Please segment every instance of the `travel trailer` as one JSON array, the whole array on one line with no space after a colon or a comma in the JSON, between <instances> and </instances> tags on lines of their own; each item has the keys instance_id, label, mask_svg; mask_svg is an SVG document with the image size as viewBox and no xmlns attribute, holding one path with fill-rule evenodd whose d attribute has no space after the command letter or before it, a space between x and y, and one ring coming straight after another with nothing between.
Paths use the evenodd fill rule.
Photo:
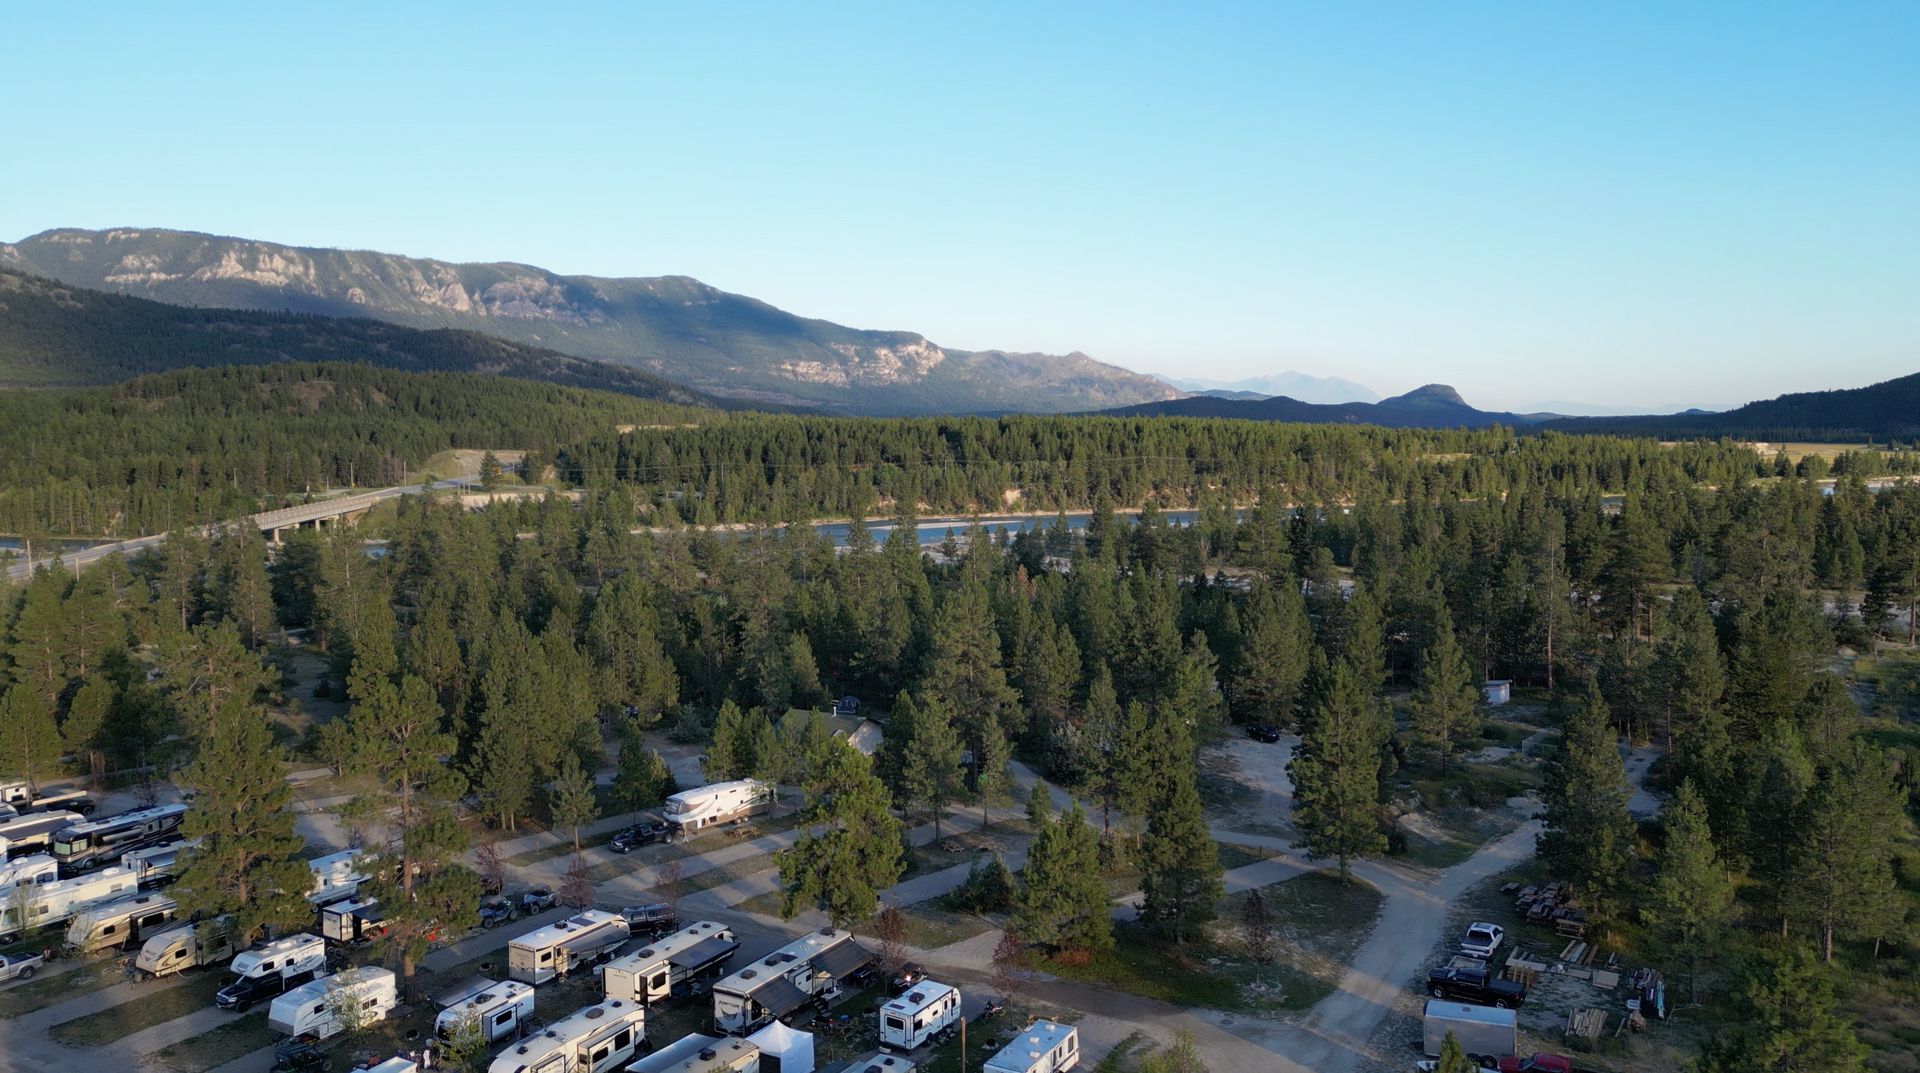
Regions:
<instances>
[{"instance_id":1,"label":"travel trailer","mask_svg":"<svg viewBox=\"0 0 1920 1073\"><path fill-rule=\"evenodd\" d=\"M707 1036L696 1033L685 1036L638 1059L627 1067L626 1073L663 1073L683 1069L687 1061L703 1051L714 1049L726 1041L723 1037Z\"/></svg>"},{"instance_id":2,"label":"travel trailer","mask_svg":"<svg viewBox=\"0 0 1920 1073\"><path fill-rule=\"evenodd\" d=\"M879 1013L879 1043L882 1048L910 1052L931 1041L943 1041L960 1018L961 997L956 987L924 979L904 994L885 1003Z\"/></svg>"},{"instance_id":3,"label":"travel trailer","mask_svg":"<svg viewBox=\"0 0 1920 1073\"><path fill-rule=\"evenodd\" d=\"M837 992L839 982L872 962L874 956L856 941L851 932L829 928L811 932L714 984L713 991L715 1029L731 1035L743 1035L771 1020L786 1017L812 1002L828 999Z\"/></svg>"},{"instance_id":4,"label":"travel trailer","mask_svg":"<svg viewBox=\"0 0 1920 1073\"><path fill-rule=\"evenodd\" d=\"M157 979L190 968L219 963L234 955L235 949L229 919L223 916L203 923L177 922L148 936L134 959L133 967L138 972Z\"/></svg>"},{"instance_id":5,"label":"travel trailer","mask_svg":"<svg viewBox=\"0 0 1920 1073\"><path fill-rule=\"evenodd\" d=\"M96 820L90 820L70 825L54 834L51 852L65 874L77 874L110 864L128 851L178 840L181 825L188 808L185 804L170 804L132 811Z\"/></svg>"},{"instance_id":6,"label":"travel trailer","mask_svg":"<svg viewBox=\"0 0 1920 1073\"><path fill-rule=\"evenodd\" d=\"M854 1059L838 1065L826 1068L822 1073L914 1073L917 1064L905 1056L876 1052L863 1057Z\"/></svg>"},{"instance_id":7,"label":"travel trailer","mask_svg":"<svg viewBox=\"0 0 1920 1073\"><path fill-rule=\"evenodd\" d=\"M34 929L65 923L82 910L92 905L138 892L132 872L115 866L92 874L28 886L16 886L0 903L0 942L7 942Z\"/></svg>"},{"instance_id":8,"label":"travel trailer","mask_svg":"<svg viewBox=\"0 0 1920 1073\"><path fill-rule=\"evenodd\" d=\"M314 879L306 898L315 905L323 905L354 896L366 877L357 871L356 861L361 851L348 850L312 859L307 862Z\"/></svg>"},{"instance_id":9,"label":"travel trailer","mask_svg":"<svg viewBox=\"0 0 1920 1073\"><path fill-rule=\"evenodd\" d=\"M435 1020L435 1035L442 1040L452 1040L467 1025L473 1025L485 1043L492 1044L504 1039L517 1038L535 1011L534 988L529 984L512 980L501 982L477 978L436 998L436 1003L443 1007Z\"/></svg>"},{"instance_id":10,"label":"travel trailer","mask_svg":"<svg viewBox=\"0 0 1920 1073\"><path fill-rule=\"evenodd\" d=\"M153 889L171 882L176 878L183 853L197 844L198 840L173 842L129 851L120 858L120 865L134 872L137 880L143 889Z\"/></svg>"},{"instance_id":11,"label":"travel trailer","mask_svg":"<svg viewBox=\"0 0 1920 1073\"><path fill-rule=\"evenodd\" d=\"M677 793L668 797L663 810L663 818L672 830L670 837L687 837L720 824L741 822L750 817L770 813L773 807L775 788L772 784L752 779L743 779L709 785Z\"/></svg>"},{"instance_id":12,"label":"travel trailer","mask_svg":"<svg viewBox=\"0 0 1920 1073\"><path fill-rule=\"evenodd\" d=\"M82 815L69 811L10 816L0 820L0 850L10 857L49 852L55 833L85 821Z\"/></svg>"},{"instance_id":13,"label":"travel trailer","mask_svg":"<svg viewBox=\"0 0 1920 1073\"><path fill-rule=\"evenodd\" d=\"M378 938L385 934L387 929L376 899L361 900L348 899L324 906L319 910L321 933L326 940L343 944L356 944Z\"/></svg>"},{"instance_id":14,"label":"travel trailer","mask_svg":"<svg viewBox=\"0 0 1920 1073\"><path fill-rule=\"evenodd\" d=\"M0 811L8 815L24 815L56 809L84 813L92 812L95 804L85 791L77 789L62 790L34 795L25 782L0 783Z\"/></svg>"},{"instance_id":15,"label":"travel trailer","mask_svg":"<svg viewBox=\"0 0 1920 1073\"><path fill-rule=\"evenodd\" d=\"M1046 1020L1037 1020L982 1066L982 1073L1058 1073L1075 1068L1080 1057L1077 1030L1072 1026Z\"/></svg>"},{"instance_id":16,"label":"travel trailer","mask_svg":"<svg viewBox=\"0 0 1920 1073\"><path fill-rule=\"evenodd\" d=\"M720 1038L692 1035L629 1066L626 1073L758 1073L762 1068L762 1055L758 1046L748 1040L737 1038Z\"/></svg>"},{"instance_id":17,"label":"travel trailer","mask_svg":"<svg viewBox=\"0 0 1920 1073\"><path fill-rule=\"evenodd\" d=\"M398 1004L398 992L395 974L386 968L363 966L345 970L333 976L308 982L274 999L269 1010L268 1027L289 1037L326 1039L353 1028L361 1028L384 1020Z\"/></svg>"},{"instance_id":18,"label":"travel trailer","mask_svg":"<svg viewBox=\"0 0 1920 1073\"><path fill-rule=\"evenodd\" d=\"M310 934L299 934L262 944L235 956L230 967L234 974L233 980L216 994L216 1006L241 1012L260 1000L281 995L326 975L326 951L323 939Z\"/></svg>"},{"instance_id":19,"label":"travel trailer","mask_svg":"<svg viewBox=\"0 0 1920 1073\"><path fill-rule=\"evenodd\" d=\"M710 921L700 921L608 963L602 970L603 990L606 998L619 998L649 1004L666 999L677 989L689 986L695 979L718 973L740 947L729 927Z\"/></svg>"},{"instance_id":20,"label":"travel trailer","mask_svg":"<svg viewBox=\"0 0 1920 1073\"><path fill-rule=\"evenodd\" d=\"M536 929L510 941L508 945L508 974L511 978L538 985L611 957L615 949L629 939L630 931L623 917L618 914L595 910L585 910L564 920Z\"/></svg>"},{"instance_id":21,"label":"travel trailer","mask_svg":"<svg viewBox=\"0 0 1920 1073\"><path fill-rule=\"evenodd\" d=\"M615 999L592 1005L557 1022L545 1031L525 1039L499 1054L489 1068L489 1073L602 1073L623 1068L635 1057L644 1039L645 1008L636 1003Z\"/></svg>"},{"instance_id":22,"label":"travel trailer","mask_svg":"<svg viewBox=\"0 0 1920 1073\"><path fill-rule=\"evenodd\" d=\"M10 896L12 888L18 885L34 886L55 882L59 878L57 864L51 856L46 854L32 854L0 863L0 901Z\"/></svg>"},{"instance_id":23,"label":"travel trailer","mask_svg":"<svg viewBox=\"0 0 1920 1073\"><path fill-rule=\"evenodd\" d=\"M70 922L66 938L67 947L76 952L85 953L112 948L126 948L172 923L177 918L177 908L173 899L148 892L93 905L76 913Z\"/></svg>"}]
</instances>

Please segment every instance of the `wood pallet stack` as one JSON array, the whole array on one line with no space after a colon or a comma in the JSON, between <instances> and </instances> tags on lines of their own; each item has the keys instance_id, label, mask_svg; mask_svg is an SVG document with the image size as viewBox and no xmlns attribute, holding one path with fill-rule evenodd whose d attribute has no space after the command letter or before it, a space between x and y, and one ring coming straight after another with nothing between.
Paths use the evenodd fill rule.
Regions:
<instances>
[{"instance_id":1,"label":"wood pallet stack","mask_svg":"<svg viewBox=\"0 0 1920 1073\"><path fill-rule=\"evenodd\" d=\"M1595 1041L1604 1031L1609 1015L1606 1010L1591 1008L1578 1008L1570 1011L1566 1033L1569 1038L1582 1038Z\"/></svg>"}]
</instances>

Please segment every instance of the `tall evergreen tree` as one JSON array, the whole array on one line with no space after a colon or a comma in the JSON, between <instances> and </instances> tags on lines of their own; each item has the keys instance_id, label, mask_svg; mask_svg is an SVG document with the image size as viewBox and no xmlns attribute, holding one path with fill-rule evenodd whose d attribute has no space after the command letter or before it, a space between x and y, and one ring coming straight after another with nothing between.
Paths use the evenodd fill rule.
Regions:
<instances>
[{"instance_id":1,"label":"tall evergreen tree","mask_svg":"<svg viewBox=\"0 0 1920 1073\"><path fill-rule=\"evenodd\" d=\"M25 684L15 683L0 697L0 755L5 757L8 769L28 782L31 791L37 795L40 777L54 769L61 751L62 741L51 705L41 693Z\"/></svg>"},{"instance_id":2,"label":"tall evergreen tree","mask_svg":"<svg viewBox=\"0 0 1920 1073\"><path fill-rule=\"evenodd\" d=\"M1787 891L1798 912L1818 934L1824 960L1832 961L1835 936L1879 940L1890 936L1902 917L1901 899L1891 865L1904 824L1903 797L1884 754L1876 747L1857 739L1822 767L1805 802L1795 850L1795 877Z\"/></svg>"},{"instance_id":3,"label":"tall evergreen tree","mask_svg":"<svg viewBox=\"0 0 1920 1073\"><path fill-rule=\"evenodd\" d=\"M1475 677L1456 638L1450 616L1443 610L1437 623L1434 643L1423 656L1417 678L1417 686L1412 705L1414 734L1423 748L1438 760L1443 771L1447 769L1459 743L1477 733L1479 693Z\"/></svg>"},{"instance_id":4,"label":"tall evergreen tree","mask_svg":"<svg viewBox=\"0 0 1920 1073\"><path fill-rule=\"evenodd\" d=\"M1803 947L1791 946L1774 955L1749 981L1731 1034L1709 1046L1693 1067L1693 1073L1753 1073L1757 1071L1806 1071L1812 1073L1864 1073L1868 1049L1856 1036L1849 1019L1837 1010L1833 980Z\"/></svg>"},{"instance_id":5,"label":"tall evergreen tree","mask_svg":"<svg viewBox=\"0 0 1920 1073\"><path fill-rule=\"evenodd\" d=\"M1294 819L1311 856L1336 858L1343 878L1350 875L1351 860L1384 852L1387 845L1382 829L1379 771L1389 729L1344 660L1334 663L1320 681L1309 704L1300 746L1288 767L1294 783Z\"/></svg>"},{"instance_id":6,"label":"tall evergreen tree","mask_svg":"<svg viewBox=\"0 0 1920 1073\"><path fill-rule=\"evenodd\" d=\"M1096 951L1112 947L1110 904L1102 878L1097 841L1077 801L1063 816L1054 817L1044 789L1037 784L1029 803L1030 820L1037 825L1021 875L1023 881L1016 898L1010 929L1028 941L1057 950Z\"/></svg>"},{"instance_id":7,"label":"tall evergreen tree","mask_svg":"<svg viewBox=\"0 0 1920 1073\"><path fill-rule=\"evenodd\" d=\"M1140 918L1178 943L1215 918L1215 905L1223 893L1222 874L1216 847L1204 816L1189 749L1179 748L1161 778L1155 780L1154 795L1149 801L1147 824L1139 855L1143 901Z\"/></svg>"},{"instance_id":8,"label":"tall evergreen tree","mask_svg":"<svg viewBox=\"0 0 1920 1073\"><path fill-rule=\"evenodd\" d=\"M657 750L650 748L641 732L632 723L623 724L615 774L611 787L613 804L623 813L631 813L661 805L678 787L668 766Z\"/></svg>"},{"instance_id":9,"label":"tall evergreen tree","mask_svg":"<svg viewBox=\"0 0 1920 1073\"><path fill-rule=\"evenodd\" d=\"M905 743L898 795L908 818L924 811L932 814L936 838L940 837L942 815L947 805L959 799L964 789L961 764L963 748L959 734L943 702L931 697L920 706L910 728L911 736Z\"/></svg>"},{"instance_id":10,"label":"tall evergreen tree","mask_svg":"<svg viewBox=\"0 0 1920 1073\"><path fill-rule=\"evenodd\" d=\"M1735 893L1726 868L1717 856L1706 808L1691 782L1683 782L1664 814L1666 840L1659 855L1656 875L1643 913L1662 939L1664 947L1687 965L1689 992L1697 1002L1696 980L1699 957L1716 948L1732 918Z\"/></svg>"},{"instance_id":11,"label":"tall evergreen tree","mask_svg":"<svg viewBox=\"0 0 1920 1073\"><path fill-rule=\"evenodd\" d=\"M1672 751L1673 762L1683 778L1691 778L1710 800L1722 791L1731 775L1731 743L1723 701L1726 688L1726 671L1709 608L1697 589L1685 586L1677 592L1658 645L1654 671L1659 687L1658 715Z\"/></svg>"},{"instance_id":12,"label":"tall evergreen tree","mask_svg":"<svg viewBox=\"0 0 1920 1073\"><path fill-rule=\"evenodd\" d=\"M571 752L562 758L558 774L548 788L549 811L555 828L569 831L575 853L580 851L580 828L592 823L599 815L598 804L595 796L593 775L582 766L577 755Z\"/></svg>"},{"instance_id":13,"label":"tall evergreen tree","mask_svg":"<svg viewBox=\"0 0 1920 1073\"><path fill-rule=\"evenodd\" d=\"M1755 905L1765 918L1778 921L1781 938L1787 937L1799 862L1797 849L1807 817L1803 806L1815 780L1814 768L1799 733L1786 722L1775 722L1743 759L1737 810L1742 823L1739 845L1750 863Z\"/></svg>"},{"instance_id":14,"label":"tall evergreen tree","mask_svg":"<svg viewBox=\"0 0 1920 1073\"><path fill-rule=\"evenodd\" d=\"M1557 753L1549 764L1546 785L1546 829L1541 838L1541 851L1560 875L1565 876L1597 912L1610 911L1632 860L1635 831L1627 810L1629 788L1606 706L1596 683L1589 681L1586 697L1567 717Z\"/></svg>"},{"instance_id":15,"label":"tall evergreen tree","mask_svg":"<svg viewBox=\"0 0 1920 1073\"><path fill-rule=\"evenodd\" d=\"M892 812L886 787L872 774L869 759L857 750L842 745L830 751L822 781L830 789L813 800L801 816L804 833L791 847L776 854L782 889L782 918L791 919L800 909L817 906L825 910L835 927L843 928L874 915L879 893L897 881L904 869L902 826Z\"/></svg>"},{"instance_id":16,"label":"tall evergreen tree","mask_svg":"<svg viewBox=\"0 0 1920 1073\"><path fill-rule=\"evenodd\" d=\"M1289 726L1294 723L1294 708L1306 674L1312 629L1297 587L1261 585L1252 593L1240 615L1241 642L1235 660L1228 693L1234 718L1240 722Z\"/></svg>"}]
</instances>

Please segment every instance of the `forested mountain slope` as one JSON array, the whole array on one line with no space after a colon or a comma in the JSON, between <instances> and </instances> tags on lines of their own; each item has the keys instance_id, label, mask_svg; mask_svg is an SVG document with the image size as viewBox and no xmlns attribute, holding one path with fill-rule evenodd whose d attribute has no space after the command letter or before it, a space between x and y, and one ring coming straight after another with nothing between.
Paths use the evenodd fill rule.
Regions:
<instances>
[{"instance_id":1,"label":"forested mountain slope","mask_svg":"<svg viewBox=\"0 0 1920 1073\"><path fill-rule=\"evenodd\" d=\"M560 275L537 267L511 263L461 264L362 251L319 249L161 229L59 230L0 246L0 265L42 274L72 285L101 288L187 306L258 309L374 318L412 327L465 329L652 372L708 392L755 403L877 414L946 412L1087 410L1178 396L1178 391L1157 380L1083 356L948 350L913 332L861 330L799 316L685 277L617 278Z\"/></svg>"},{"instance_id":2,"label":"forested mountain slope","mask_svg":"<svg viewBox=\"0 0 1920 1073\"><path fill-rule=\"evenodd\" d=\"M1920 440L1920 372L1860 388L1788 394L1748 404L1724 413L1568 419L1555 422L1553 427L1567 431L1659 436L1668 439L1702 436L1731 436L1755 440L1846 442L1869 440Z\"/></svg>"}]
</instances>

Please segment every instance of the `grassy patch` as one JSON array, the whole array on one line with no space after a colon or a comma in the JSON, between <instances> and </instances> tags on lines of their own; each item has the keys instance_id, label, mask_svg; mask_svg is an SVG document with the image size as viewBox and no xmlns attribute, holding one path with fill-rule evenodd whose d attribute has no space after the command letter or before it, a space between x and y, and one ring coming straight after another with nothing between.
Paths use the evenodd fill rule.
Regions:
<instances>
[{"instance_id":1,"label":"grassy patch","mask_svg":"<svg viewBox=\"0 0 1920 1073\"><path fill-rule=\"evenodd\" d=\"M1244 845L1220 840L1216 845L1219 862L1223 869L1231 870L1272 858L1278 855L1278 851L1265 847Z\"/></svg>"},{"instance_id":2,"label":"grassy patch","mask_svg":"<svg viewBox=\"0 0 1920 1073\"><path fill-rule=\"evenodd\" d=\"M905 943L920 950L931 950L967 940L998 926L994 921L974 914L956 912L930 904L903 908L907 924ZM872 920L855 925L853 929L857 934L875 937Z\"/></svg>"},{"instance_id":3,"label":"grassy patch","mask_svg":"<svg viewBox=\"0 0 1920 1073\"><path fill-rule=\"evenodd\" d=\"M555 844L513 855L507 859L507 864L522 866L571 855L574 851L571 839L563 836L561 841ZM584 836L581 840L581 850L585 850L603 846L610 842L619 831L613 830L594 835Z\"/></svg>"},{"instance_id":4,"label":"grassy patch","mask_svg":"<svg viewBox=\"0 0 1920 1073\"><path fill-rule=\"evenodd\" d=\"M260 1009L194 1037L162 1048L153 1057L166 1067L179 1073L203 1073L273 1044L274 1034L267 1026L267 1010Z\"/></svg>"},{"instance_id":5,"label":"grassy patch","mask_svg":"<svg viewBox=\"0 0 1920 1073\"><path fill-rule=\"evenodd\" d=\"M1182 1006L1249 1012L1257 1008L1234 975L1220 971L1214 962L1219 951L1207 944L1194 943L1179 949L1151 937L1137 927L1116 927L1115 946L1082 962L1033 955L1031 966L1057 977L1105 987Z\"/></svg>"},{"instance_id":6,"label":"grassy patch","mask_svg":"<svg viewBox=\"0 0 1920 1073\"><path fill-rule=\"evenodd\" d=\"M115 961L101 960L61 973L40 975L35 979L0 992L0 1019L10 1018L41 1009L119 981L125 974Z\"/></svg>"},{"instance_id":7,"label":"grassy patch","mask_svg":"<svg viewBox=\"0 0 1920 1073\"><path fill-rule=\"evenodd\" d=\"M219 974L205 973L190 977L186 982L134 998L117 1006L55 1025L50 1031L52 1038L63 1044L78 1047L100 1046L139 1031L183 1017L211 1006L215 994L225 982Z\"/></svg>"}]
</instances>

